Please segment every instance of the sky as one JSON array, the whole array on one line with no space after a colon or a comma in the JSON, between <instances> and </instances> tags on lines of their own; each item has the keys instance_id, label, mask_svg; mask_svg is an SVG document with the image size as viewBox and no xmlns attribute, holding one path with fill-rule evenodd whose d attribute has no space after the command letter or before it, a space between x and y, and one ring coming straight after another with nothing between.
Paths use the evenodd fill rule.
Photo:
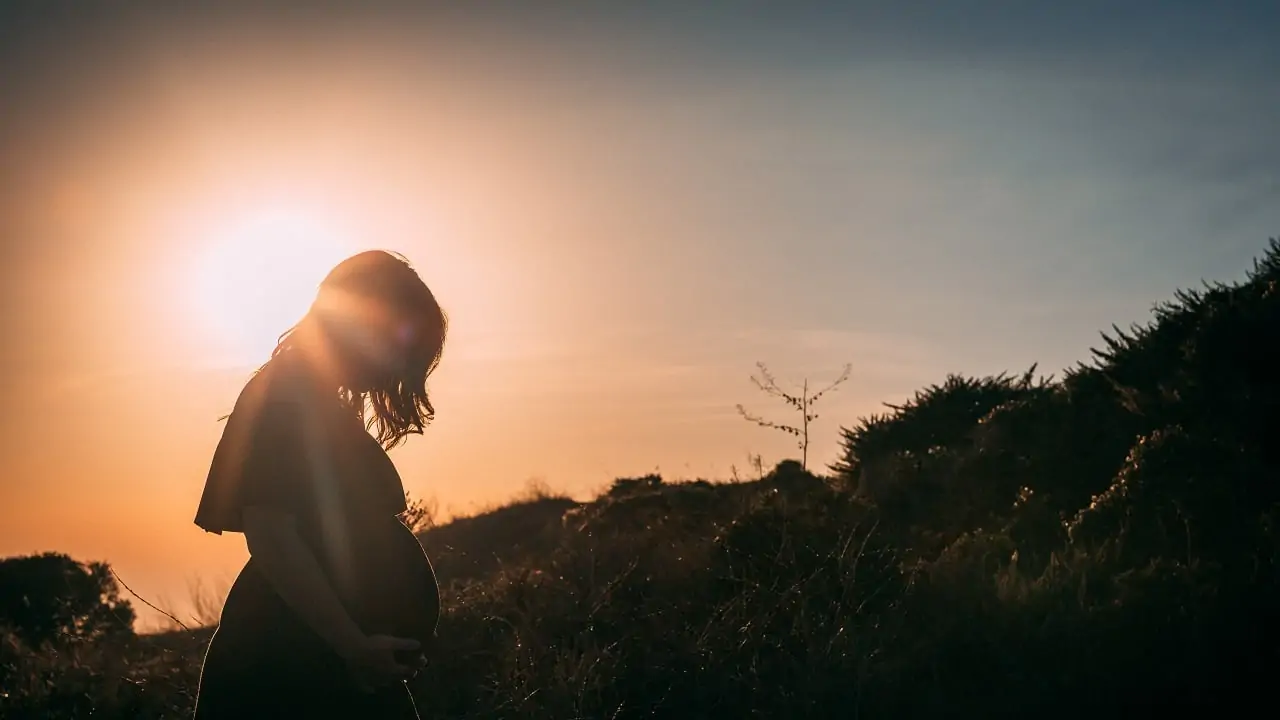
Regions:
<instances>
[{"instance_id":1,"label":"sky","mask_svg":"<svg viewBox=\"0 0 1280 720\"><path fill-rule=\"evenodd\" d=\"M640 3L270 3L108 4L8 1L0 14L0 390L11 404L0 429L0 556L52 550L108 561L141 595L180 609L192 582L226 584L246 558L241 540L204 534L191 523L212 452L240 385L304 308L322 274L342 256L376 246L408 255L451 316L451 339L430 386L438 417L426 434L391 452L409 491L451 513L472 512L518 494L531 478L584 499L621 475L724 479L758 452L768 465L799 453L790 437L745 422L734 405L783 421L785 407L749 384L758 360L788 383L829 381L851 362L851 379L821 402L809 459L818 470L837 458L839 429L952 373L1058 372L1088 357L1102 329L1142 321L1178 288L1241 277L1280 226L1280 6L1269 2L798 2Z\"/></svg>"}]
</instances>

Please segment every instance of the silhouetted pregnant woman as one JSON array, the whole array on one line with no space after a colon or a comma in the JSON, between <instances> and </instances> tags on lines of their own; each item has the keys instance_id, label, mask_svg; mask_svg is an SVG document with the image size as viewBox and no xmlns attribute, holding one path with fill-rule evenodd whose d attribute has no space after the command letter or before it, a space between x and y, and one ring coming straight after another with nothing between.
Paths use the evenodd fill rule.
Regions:
<instances>
[{"instance_id":1,"label":"silhouetted pregnant woman","mask_svg":"<svg viewBox=\"0 0 1280 720\"><path fill-rule=\"evenodd\" d=\"M309 311L281 340L269 360L241 390L215 451L195 521L206 532L243 532L251 556L230 590L204 660L195 714L198 720L224 718L415 717L415 709L405 681L423 665L423 651L434 636L440 601L434 572L419 542L397 517L406 509L402 482L386 451L412 434L422 432L435 414L426 392L426 379L440 362L447 320L429 289L406 261L387 252L369 251L342 261L323 281Z\"/></svg>"}]
</instances>

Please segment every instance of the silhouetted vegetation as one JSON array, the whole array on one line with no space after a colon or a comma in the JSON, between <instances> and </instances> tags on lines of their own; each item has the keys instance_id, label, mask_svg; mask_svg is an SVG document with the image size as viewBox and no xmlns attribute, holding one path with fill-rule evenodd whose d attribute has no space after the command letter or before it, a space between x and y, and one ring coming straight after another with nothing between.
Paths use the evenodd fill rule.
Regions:
<instances>
[{"instance_id":1,"label":"silhouetted vegetation","mask_svg":"<svg viewBox=\"0 0 1280 720\"><path fill-rule=\"evenodd\" d=\"M84 564L58 552L0 559L0 627L6 627L25 644L35 646L62 641L85 641L130 634L135 616L129 602L120 598L119 590L108 564L97 562Z\"/></svg>"},{"instance_id":2,"label":"silhouetted vegetation","mask_svg":"<svg viewBox=\"0 0 1280 720\"><path fill-rule=\"evenodd\" d=\"M1056 380L1029 371L981 378L951 377L842 430L842 457L823 478L788 460L755 482L667 483L657 476L623 479L590 503L545 496L425 530L422 540L439 563L447 598L433 665L415 684L423 717L525 718L754 717L1114 717L1172 711L1221 714L1239 706L1265 710L1280 650L1277 554L1280 550L1280 376L1280 245L1274 242L1244 282L1181 292L1146 325L1108 333L1096 355ZM117 717L172 717L189 704L202 646L199 634L68 640L19 630L0 644L0 698L7 717Z\"/></svg>"}]
</instances>

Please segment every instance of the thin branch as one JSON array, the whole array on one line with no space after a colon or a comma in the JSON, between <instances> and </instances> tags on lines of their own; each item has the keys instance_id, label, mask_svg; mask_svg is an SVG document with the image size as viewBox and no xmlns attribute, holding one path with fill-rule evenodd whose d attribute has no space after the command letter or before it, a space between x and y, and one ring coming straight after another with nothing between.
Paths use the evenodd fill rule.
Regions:
<instances>
[{"instance_id":1,"label":"thin branch","mask_svg":"<svg viewBox=\"0 0 1280 720\"><path fill-rule=\"evenodd\" d=\"M119 576L114 569L109 567L108 569L117 582L128 592L147 606L172 620L185 630L189 632L190 628L175 616L159 608L141 596L129 587Z\"/></svg>"},{"instance_id":2,"label":"thin branch","mask_svg":"<svg viewBox=\"0 0 1280 720\"><path fill-rule=\"evenodd\" d=\"M766 420L759 416L754 415L745 410L741 404L737 406L739 414L749 421L766 428L772 428L781 430L789 433L798 434L802 431L799 428Z\"/></svg>"}]
</instances>

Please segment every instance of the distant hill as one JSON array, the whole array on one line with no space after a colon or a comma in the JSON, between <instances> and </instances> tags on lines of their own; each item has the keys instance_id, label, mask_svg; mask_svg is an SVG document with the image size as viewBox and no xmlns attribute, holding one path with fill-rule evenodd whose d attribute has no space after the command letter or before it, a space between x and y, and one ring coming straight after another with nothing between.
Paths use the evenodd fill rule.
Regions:
<instances>
[{"instance_id":1,"label":"distant hill","mask_svg":"<svg viewBox=\"0 0 1280 720\"><path fill-rule=\"evenodd\" d=\"M583 503L549 493L515 502L467 517L457 518L419 533L419 538L431 558L440 583L481 579L505 567L547 564L564 543L574 534L651 528L678 522L700 532L731 520L743 499L771 492L801 492L824 484L822 480L801 470L796 461L784 461L762 480L736 483L713 483L706 481L667 483L658 475L617 479L608 491L595 500Z\"/></svg>"},{"instance_id":2,"label":"distant hill","mask_svg":"<svg viewBox=\"0 0 1280 720\"><path fill-rule=\"evenodd\" d=\"M557 543L561 519L566 511L579 506L578 502L562 497L547 497L511 504L469 517L458 518L420 533L419 538L431 559L439 580L442 584L457 580L472 580L484 577L502 566L531 560L550 553Z\"/></svg>"}]
</instances>

